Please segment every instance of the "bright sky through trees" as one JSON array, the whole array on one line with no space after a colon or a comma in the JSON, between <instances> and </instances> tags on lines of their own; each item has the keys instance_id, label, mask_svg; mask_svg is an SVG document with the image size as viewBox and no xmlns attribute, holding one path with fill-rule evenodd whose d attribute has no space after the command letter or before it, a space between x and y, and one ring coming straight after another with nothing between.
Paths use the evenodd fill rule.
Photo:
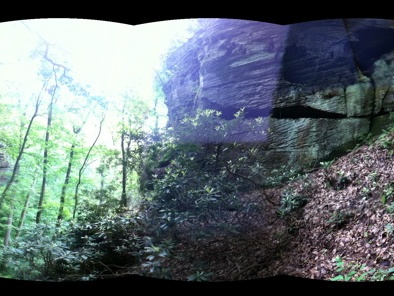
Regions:
<instances>
[{"instance_id":1,"label":"bright sky through trees","mask_svg":"<svg viewBox=\"0 0 394 296\"><path fill-rule=\"evenodd\" d=\"M15 88L15 81L19 87L26 88L31 91L33 83L42 83L36 80L36 71L31 71L34 65L31 58L31 54L42 37L55 48L52 52L71 68L72 77L77 81L89 84L94 92L107 96L116 96L132 89L139 96L148 99L154 97L153 84L154 70L159 70L160 61L162 57L175 40L183 39L190 35L186 28L190 25L190 20L184 20L164 21L133 26L124 24L101 21L77 19L37 19L33 20L15 21L0 24L0 43L2 47L0 55L0 86L12 82Z\"/></svg>"},{"instance_id":2,"label":"bright sky through trees","mask_svg":"<svg viewBox=\"0 0 394 296\"><path fill-rule=\"evenodd\" d=\"M76 19L34 19L0 23L0 43L2 47L0 54L0 92L2 102L9 102L14 104L16 100L26 100L37 94L41 88L43 81L39 73L42 69L40 62L40 55L36 50L43 44L43 40L49 44L49 55L59 63L69 68L68 75L83 86L89 85L89 91L91 95L102 96L113 103L113 108L120 108L124 95L146 101L153 109L154 99L162 94L155 92L155 85L154 78L157 72L161 70L163 59L169 48L181 43L191 35L190 28L193 24L193 20L178 20L149 23L134 26L103 21ZM100 141L110 144L110 131L119 118L109 113L106 120L106 126ZM163 103L158 105L156 110L161 115L159 124L163 126L166 121L166 108ZM62 93L61 98L69 98L70 94ZM89 126L93 130L97 127Z\"/></svg>"}]
</instances>

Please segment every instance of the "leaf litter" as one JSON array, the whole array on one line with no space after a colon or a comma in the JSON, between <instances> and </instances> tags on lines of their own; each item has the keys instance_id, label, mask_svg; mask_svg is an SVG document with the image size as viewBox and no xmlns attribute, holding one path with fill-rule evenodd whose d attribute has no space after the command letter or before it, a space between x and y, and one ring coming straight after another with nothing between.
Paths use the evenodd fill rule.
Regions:
<instances>
[{"instance_id":1,"label":"leaf litter","mask_svg":"<svg viewBox=\"0 0 394 296\"><path fill-rule=\"evenodd\" d=\"M278 275L287 275L305 278L328 280L338 275L337 268L337 258L354 265L362 266L365 271L376 269L389 269L394 267L394 161L390 148L386 149L378 140L370 144L362 145L336 161L328 168L322 168L306 174L301 178L274 188L258 190L240 196L243 202L253 202L259 205L258 210L247 216L242 217L244 225L243 231L231 234L219 234L214 237L191 239L186 234L180 237L180 242L173 251L179 255L167 260L164 265L171 270L172 279L185 280L196 270L213 273L209 281L226 281L256 279ZM281 196L286 192L307 196L307 204L286 216L278 216ZM394 133L386 134L386 140L394 141Z\"/></svg>"}]
</instances>

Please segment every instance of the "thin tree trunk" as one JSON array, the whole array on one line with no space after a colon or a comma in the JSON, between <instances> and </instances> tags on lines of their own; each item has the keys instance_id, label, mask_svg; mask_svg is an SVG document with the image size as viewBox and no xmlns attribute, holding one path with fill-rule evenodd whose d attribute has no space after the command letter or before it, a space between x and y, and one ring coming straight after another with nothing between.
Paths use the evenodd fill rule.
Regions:
<instances>
[{"instance_id":1,"label":"thin tree trunk","mask_svg":"<svg viewBox=\"0 0 394 296\"><path fill-rule=\"evenodd\" d=\"M40 99L41 93L40 93L37 98L34 112L30 120L24 136L22 144L19 150L19 152L13 168L12 174L5 187L1 195L0 200L0 210L2 207L3 203L6 198L8 192L15 179L19 165L19 163L22 157L31 128L34 120L37 116L40 104ZM44 84L43 88L47 85L45 84Z\"/></svg>"},{"instance_id":2,"label":"thin tree trunk","mask_svg":"<svg viewBox=\"0 0 394 296\"><path fill-rule=\"evenodd\" d=\"M122 191L121 196L120 207L126 207L127 203L127 197L126 193L127 189L126 187L127 177L127 163L126 156L127 158L125 144L126 139L125 138L126 134L125 125L125 116L126 102L125 100L123 105L122 112L122 120L121 141L121 154L122 159L121 163L122 167Z\"/></svg>"},{"instance_id":3,"label":"thin tree trunk","mask_svg":"<svg viewBox=\"0 0 394 296\"><path fill-rule=\"evenodd\" d=\"M13 221L13 215L14 213L13 204L10 208L8 216L7 225L5 234L4 239L4 245L5 247L9 246L11 238L11 234Z\"/></svg>"},{"instance_id":4,"label":"thin tree trunk","mask_svg":"<svg viewBox=\"0 0 394 296\"><path fill-rule=\"evenodd\" d=\"M105 118L104 115L102 119L100 122L99 127L99 131L97 136L95 140L91 146L87 154L81 167L80 168L78 176L78 181L75 188L74 199L73 219L77 218L76 217L76 213L78 205L78 195L79 187L81 183L82 173L84 169L90 154L100 136L103 122Z\"/></svg>"},{"instance_id":5,"label":"thin tree trunk","mask_svg":"<svg viewBox=\"0 0 394 296\"><path fill-rule=\"evenodd\" d=\"M125 134L124 127L122 132L121 139L121 143L122 163L122 188L121 201L120 206L122 207L126 207L127 205L126 185L127 179L127 157L125 149Z\"/></svg>"},{"instance_id":6,"label":"thin tree trunk","mask_svg":"<svg viewBox=\"0 0 394 296\"><path fill-rule=\"evenodd\" d=\"M40 194L39 201L37 209L36 222L37 224L41 222L41 218L43 210L43 205L45 197L45 193L47 180L48 160L48 146L50 135L50 131L52 123L53 109L55 102L55 95L57 90L59 86L58 84L57 69L62 69L63 71L62 76L67 78L66 73L69 69L63 65L57 63L49 57L49 45L47 41L40 36L39 37L45 42L46 46L45 52L43 58L47 61L52 65L52 69L54 76L54 80L55 84L48 90L50 92L51 98L49 106L46 132L45 139L44 153L43 168L43 175ZM30 28L27 26L28 30Z\"/></svg>"},{"instance_id":7,"label":"thin tree trunk","mask_svg":"<svg viewBox=\"0 0 394 296\"><path fill-rule=\"evenodd\" d=\"M15 237L18 238L20 234L21 230L23 226L24 221L29 203L32 192L34 192L34 188L36 184L38 177L38 173L36 173L30 190L26 196L24 206L20 216L19 222L17 228L17 232Z\"/></svg>"},{"instance_id":8,"label":"thin tree trunk","mask_svg":"<svg viewBox=\"0 0 394 296\"><path fill-rule=\"evenodd\" d=\"M64 209L66 190L69 183L72 165L73 158L74 154L75 144L74 142L71 146L70 150L69 159L66 175L64 183L62 187L62 189L60 199L60 203L56 226L59 227L64 216Z\"/></svg>"},{"instance_id":9,"label":"thin tree trunk","mask_svg":"<svg viewBox=\"0 0 394 296\"><path fill-rule=\"evenodd\" d=\"M105 181L104 172L102 171L100 171L100 190L103 190L105 185ZM100 205L102 202L101 197L100 199Z\"/></svg>"},{"instance_id":10,"label":"thin tree trunk","mask_svg":"<svg viewBox=\"0 0 394 296\"><path fill-rule=\"evenodd\" d=\"M153 139L154 141L158 141L159 139L159 115L157 110L158 100L158 95L156 95L154 101L153 113L155 117L155 126L153 132Z\"/></svg>"},{"instance_id":11,"label":"thin tree trunk","mask_svg":"<svg viewBox=\"0 0 394 296\"><path fill-rule=\"evenodd\" d=\"M130 158L130 148L132 140L132 136L130 131L126 131L125 122L125 114L126 102L124 102L122 113L122 127L121 142L122 164L122 191L121 198L120 207L127 207L128 203L127 194L127 165L128 161ZM128 140L126 145L126 135L128 136Z\"/></svg>"},{"instance_id":12,"label":"thin tree trunk","mask_svg":"<svg viewBox=\"0 0 394 296\"><path fill-rule=\"evenodd\" d=\"M53 67L53 70L55 78L55 83L54 87L51 92L51 100L48 109L48 114L46 131L45 138L44 149L43 170L43 174L40 194L36 217L36 222L37 224L41 222L41 218L43 210L43 205L45 194L47 178L48 162L48 147L50 136L50 129L52 124L53 108L54 102L54 98L57 88L58 88L57 77L55 69Z\"/></svg>"}]
</instances>

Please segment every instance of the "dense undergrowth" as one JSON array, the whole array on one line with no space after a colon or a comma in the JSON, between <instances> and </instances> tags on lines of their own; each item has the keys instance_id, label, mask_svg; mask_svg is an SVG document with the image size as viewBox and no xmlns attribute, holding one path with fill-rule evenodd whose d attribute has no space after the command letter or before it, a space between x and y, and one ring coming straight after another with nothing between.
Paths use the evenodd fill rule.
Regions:
<instances>
[{"instance_id":1,"label":"dense undergrowth","mask_svg":"<svg viewBox=\"0 0 394 296\"><path fill-rule=\"evenodd\" d=\"M393 213L394 195L390 170L385 175L381 164L390 165L394 152L393 129L362 143L348 155L335 161L323 162L310 173L302 173L283 168L262 182L261 168L256 147L251 144L242 144L229 140L231 136L227 132L242 119L242 110L231 123L219 119L220 114L212 110L205 110L183 121L185 129L144 148L142 153L144 161L139 168L141 198L138 205L131 209L85 204L78 221L71 220L59 226L48 224L29 225L11 245L1 249L1 276L29 280L63 281L68 280L87 280L133 274L163 278L194 281L211 281L250 279L282 274L314 278L350 281L388 280L393 278L392 257L390 251L394 229ZM353 241L360 249L352 252L349 236L354 227L363 228L363 240ZM361 248L381 250L381 255L361 257ZM261 119L250 126L250 133L261 132ZM373 216L376 209L383 211L381 216ZM366 170L365 158L372 161ZM378 236L385 241L375 245ZM206 133L209 122L212 134ZM198 143L192 140L196 138L205 139ZM95 194L111 195L109 191ZM382 229L375 225L384 225Z\"/></svg>"}]
</instances>

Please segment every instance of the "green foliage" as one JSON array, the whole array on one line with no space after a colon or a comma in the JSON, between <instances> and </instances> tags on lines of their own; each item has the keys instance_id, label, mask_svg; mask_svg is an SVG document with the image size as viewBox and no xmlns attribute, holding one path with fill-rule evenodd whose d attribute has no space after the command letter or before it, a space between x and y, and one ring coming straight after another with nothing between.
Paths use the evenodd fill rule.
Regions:
<instances>
[{"instance_id":1,"label":"green foliage","mask_svg":"<svg viewBox=\"0 0 394 296\"><path fill-rule=\"evenodd\" d=\"M305 196L297 194L295 194L291 192L285 192L281 197L281 202L280 207L278 210L279 215L283 217L291 212L304 206L307 202L307 200Z\"/></svg>"},{"instance_id":2,"label":"green foliage","mask_svg":"<svg viewBox=\"0 0 394 296\"><path fill-rule=\"evenodd\" d=\"M137 234L141 231L142 223L140 217L125 217L118 215L117 216L104 218L97 222L92 223L86 222L79 224L74 224L69 231L67 236L71 242L70 247L76 250L83 251L88 251L104 262L106 260L112 261L110 260L120 259L120 257L134 257L141 250L143 243L143 239ZM112 254L113 258L109 258ZM108 258L104 256L109 256Z\"/></svg>"},{"instance_id":3,"label":"green foliage","mask_svg":"<svg viewBox=\"0 0 394 296\"><path fill-rule=\"evenodd\" d=\"M353 150L358 148L362 146L362 145L369 144L373 143L373 142L376 137L371 133L367 133L357 137L355 141L356 143L355 148L354 146Z\"/></svg>"},{"instance_id":4,"label":"green foliage","mask_svg":"<svg viewBox=\"0 0 394 296\"><path fill-rule=\"evenodd\" d=\"M74 252L69 249L64 241L51 239L55 230L53 226L41 224L26 229L23 236L14 242L14 246L4 248L3 253L4 264L13 278L29 280L35 280L54 279L59 272L64 262L68 265L67 272L71 272L77 268L74 263L80 255L78 252Z\"/></svg>"},{"instance_id":5,"label":"green foliage","mask_svg":"<svg viewBox=\"0 0 394 296\"><path fill-rule=\"evenodd\" d=\"M281 168L273 169L270 173L270 174L265 177L263 181L265 187L273 187L277 186L286 182L291 182L296 180L300 178L304 178L306 176L301 172L291 167L286 165L284 166L279 167Z\"/></svg>"},{"instance_id":6,"label":"green foliage","mask_svg":"<svg viewBox=\"0 0 394 296\"><path fill-rule=\"evenodd\" d=\"M112 184L110 184L100 189L96 189L91 191L81 192L83 193L79 210L78 218L79 222L87 222L91 223L98 222L108 217L115 215L118 208L119 203L117 187Z\"/></svg>"},{"instance_id":7,"label":"green foliage","mask_svg":"<svg viewBox=\"0 0 394 296\"><path fill-rule=\"evenodd\" d=\"M222 112L211 109L197 109L194 116L188 116L179 121L177 125L175 136L182 143L216 144L233 143L258 142L264 140L266 135L267 119L260 117L250 120L245 119L244 114L245 112L244 107L234 114L234 118L230 120L226 120L222 118Z\"/></svg>"},{"instance_id":8,"label":"green foliage","mask_svg":"<svg viewBox=\"0 0 394 296\"><path fill-rule=\"evenodd\" d=\"M348 281L352 279L357 273L357 270L355 270L352 268L345 273L346 274L341 274L331 279L333 281ZM343 273L345 270L345 262L339 257L337 257L333 260L335 260L336 268L336 272L339 273ZM365 280L365 275L367 274L363 274L356 279L360 280Z\"/></svg>"},{"instance_id":9,"label":"green foliage","mask_svg":"<svg viewBox=\"0 0 394 296\"><path fill-rule=\"evenodd\" d=\"M386 209L388 213L393 214L394 214L394 201L390 203L391 204L386 205Z\"/></svg>"},{"instance_id":10,"label":"green foliage","mask_svg":"<svg viewBox=\"0 0 394 296\"><path fill-rule=\"evenodd\" d=\"M196 271L195 273L189 276L188 276L187 280L190 281L197 281L199 282L204 281L208 281L209 279L213 274L210 272Z\"/></svg>"},{"instance_id":11,"label":"green foliage","mask_svg":"<svg viewBox=\"0 0 394 296\"><path fill-rule=\"evenodd\" d=\"M330 168L335 161L335 159L332 159L334 160L319 162L319 163L323 169L327 169Z\"/></svg>"},{"instance_id":12,"label":"green foliage","mask_svg":"<svg viewBox=\"0 0 394 296\"><path fill-rule=\"evenodd\" d=\"M35 227L28 227L20 238L16 240L11 247L4 248L3 253L4 264L7 268L3 272L10 274L12 278L31 280L84 280L97 278L102 274L111 273L129 263L135 263L143 256L147 238L144 238L138 234L142 229L140 218L117 217L103 219L99 222L93 223L72 224L64 223L60 230L51 225L39 224Z\"/></svg>"},{"instance_id":13,"label":"green foliage","mask_svg":"<svg viewBox=\"0 0 394 296\"><path fill-rule=\"evenodd\" d=\"M358 281L356 282L365 281L377 281L394 280L394 268L384 269L378 269L374 268L370 269L364 264L354 263L348 263L338 256L334 260L336 266L335 270L338 275L334 276L330 281Z\"/></svg>"},{"instance_id":14,"label":"green foliage","mask_svg":"<svg viewBox=\"0 0 394 296\"><path fill-rule=\"evenodd\" d=\"M393 127L389 128L391 129L387 129L382 132L377 138L377 141L381 148L388 150L391 155L393 154L394 144L394 142L391 135L390 134L392 133L393 129Z\"/></svg>"},{"instance_id":15,"label":"green foliage","mask_svg":"<svg viewBox=\"0 0 394 296\"><path fill-rule=\"evenodd\" d=\"M185 163L186 157L182 157L182 164L173 164L171 168L167 169L166 174L163 178L156 180L155 191L157 198L155 201L161 220L161 229L165 230L169 228L171 229L189 219L196 219L201 222L207 222L211 219L215 219L227 209L231 207L237 207L236 186L228 183L224 174L215 175L203 172L196 174L199 169L194 167L195 165L193 161L189 163Z\"/></svg>"},{"instance_id":16,"label":"green foliage","mask_svg":"<svg viewBox=\"0 0 394 296\"><path fill-rule=\"evenodd\" d=\"M387 233L389 235L393 235L394 229L394 225L391 223L389 223L385 225L385 233Z\"/></svg>"},{"instance_id":17,"label":"green foliage","mask_svg":"<svg viewBox=\"0 0 394 296\"><path fill-rule=\"evenodd\" d=\"M332 225L335 228L339 229L349 222L349 221L353 216L353 214L349 212L343 211L334 211L332 215L330 217L328 221L328 223Z\"/></svg>"},{"instance_id":18,"label":"green foliage","mask_svg":"<svg viewBox=\"0 0 394 296\"><path fill-rule=\"evenodd\" d=\"M174 244L172 240L167 239L161 242L157 245L155 245L150 241L150 245L145 247L143 253L146 259L141 263L142 267L147 268L150 275L155 277L167 279L171 279L171 269L165 266L166 259L170 258L172 249L174 248Z\"/></svg>"},{"instance_id":19,"label":"green foliage","mask_svg":"<svg viewBox=\"0 0 394 296\"><path fill-rule=\"evenodd\" d=\"M391 197L391 200L394 196L394 189L393 184L388 184L390 185L385 188L384 187L383 194L381 196L381 200L383 204L386 204Z\"/></svg>"},{"instance_id":20,"label":"green foliage","mask_svg":"<svg viewBox=\"0 0 394 296\"><path fill-rule=\"evenodd\" d=\"M150 219L153 228L158 228L162 231L174 234L176 230L186 226L189 230L194 229L193 225L199 224L201 229L226 229L219 226L229 221L233 212L239 213L250 207L246 204L241 204L238 197L240 192L258 187L262 166L259 161L258 150L251 144L233 141L238 136L241 125L250 138L261 136L264 132L264 119L244 122L243 115L243 109L236 113L233 120L222 120L220 112L213 110L198 110L195 116L184 118L177 127L176 133L172 133L163 138L163 142L148 147L144 152L145 163L142 175L147 176L142 178L143 190L151 201L151 206L155 209Z\"/></svg>"}]
</instances>

